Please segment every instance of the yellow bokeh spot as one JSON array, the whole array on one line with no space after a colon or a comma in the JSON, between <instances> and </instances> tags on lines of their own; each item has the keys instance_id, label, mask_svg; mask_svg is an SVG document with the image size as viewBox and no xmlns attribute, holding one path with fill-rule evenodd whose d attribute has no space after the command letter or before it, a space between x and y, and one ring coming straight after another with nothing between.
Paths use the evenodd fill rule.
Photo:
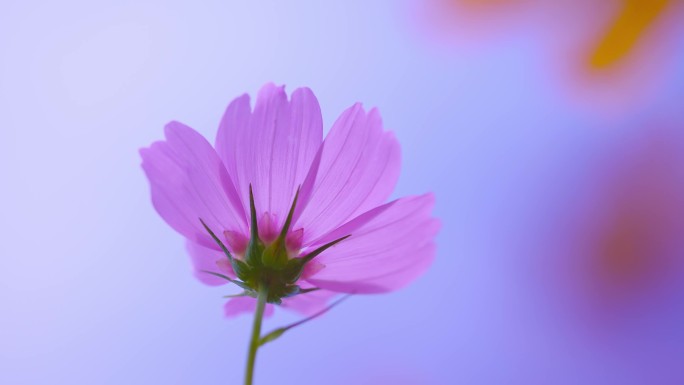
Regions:
<instances>
[{"instance_id":1,"label":"yellow bokeh spot","mask_svg":"<svg viewBox=\"0 0 684 385\"><path fill-rule=\"evenodd\" d=\"M610 67L618 62L629 54L644 33L656 20L671 2L671 0L623 0L621 10L606 32L593 50L589 59L589 64L592 69L605 69Z\"/></svg>"}]
</instances>

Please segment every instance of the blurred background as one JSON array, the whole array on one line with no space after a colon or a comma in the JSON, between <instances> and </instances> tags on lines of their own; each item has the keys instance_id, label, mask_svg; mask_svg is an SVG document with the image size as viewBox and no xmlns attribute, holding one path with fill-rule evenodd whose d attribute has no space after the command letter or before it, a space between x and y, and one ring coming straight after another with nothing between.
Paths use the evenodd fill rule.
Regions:
<instances>
[{"instance_id":1,"label":"blurred background","mask_svg":"<svg viewBox=\"0 0 684 385\"><path fill-rule=\"evenodd\" d=\"M0 385L72 384L240 384L251 317L226 320L221 312L226 288L207 288L193 278L182 240L154 212L137 150L161 138L164 123L178 119L213 139L226 103L246 91L253 95L265 82L311 87L319 99L327 128L342 110L356 101L380 108L385 124L402 142L403 171L395 196L434 191L438 199L435 214L442 220L437 259L428 273L406 289L383 296L355 296L323 317L289 333L260 351L256 378L258 384L684 384L684 10L678 0L509 0L297 1L2 1L0 18ZM296 320L297 316L281 310L265 324L266 331Z\"/></svg>"}]
</instances>

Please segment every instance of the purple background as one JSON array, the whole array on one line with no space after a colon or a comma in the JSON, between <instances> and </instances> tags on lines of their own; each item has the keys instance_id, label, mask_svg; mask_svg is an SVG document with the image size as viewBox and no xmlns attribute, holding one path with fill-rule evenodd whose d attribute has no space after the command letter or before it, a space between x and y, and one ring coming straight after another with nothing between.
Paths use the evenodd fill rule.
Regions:
<instances>
[{"instance_id":1,"label":"purple background","mask_svg":"<svg viewBox=\"0 0 684 385\"><path fill-rule=\"evenodd\" d=\"M406 289L388 295L355 297L319 320L291 332L260 351L256 377L259 384L613 384L648 383L649 371L629 354L619 354L550 316L515 264L536 212L548 202L542 186L562 180L580 153L595 152L602 142L619 141L632 128L664 109L682 119L676 110L684 98L684 38L675 39L666 81L654 96L608 116L589 106L569 102L545 66L543 49L529 33L487 42L486 50L435 45L412 18L413 3L392 1L294 2L36 1L4 0L0 11L0 283L0 384L236 384L241 382L251 317L226 320L222 314L224 288L206 288L193 278L182 240L154 212L137 150L162 137L163 124L179 119L212 139L227 102L246 91L253 95L264 82L311 87L321 103L326 128L344 108L357 101L380 108L386 127L395 131L402 146L404 167L395 196L434 191L438 199L435 214L443 221L437 260L428 273ZM644 349L654 361L684 359L680 326L666 348L654 343ZM266 323L266 331L295 320L298 316L281 311ZM682 375L682 368L663 364L668 377Z\"/></svg>"}]
</instances>

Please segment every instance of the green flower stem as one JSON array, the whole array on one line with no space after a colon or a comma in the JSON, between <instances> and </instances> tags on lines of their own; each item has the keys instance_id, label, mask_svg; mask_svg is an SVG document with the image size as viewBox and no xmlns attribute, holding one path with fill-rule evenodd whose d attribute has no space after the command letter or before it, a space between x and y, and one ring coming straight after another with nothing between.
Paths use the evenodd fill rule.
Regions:
<instances>
[{"instance_id":1,"label":"green flower stem","mask_svg":"<svg viewBox=\"0 0 684 385\"><path fill-rule=\"evenodd\" d=\"M253 323L252 334L249 346L244 385L253 385L253 375L257 351L260 344L260 338L263 315L268 296L268 287L262 283L259 287L257 301L257 306Z\"/></svg>"}]
</instances>

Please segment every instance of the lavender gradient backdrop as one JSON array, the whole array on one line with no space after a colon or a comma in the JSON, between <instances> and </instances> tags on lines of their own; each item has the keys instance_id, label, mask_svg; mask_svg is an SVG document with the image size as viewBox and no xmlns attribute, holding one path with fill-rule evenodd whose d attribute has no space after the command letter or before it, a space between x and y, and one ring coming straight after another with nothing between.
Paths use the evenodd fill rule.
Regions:
<instances>
[{"instance_id":1,"label":"lavender gradient backdrop","mask_svg":"<svg viewBox=\"0 0 684 385\"><path fill-rule=\"evenodd\" d=\"M402 145L404 165L396 196L434 190L437 197L436 216L442 219L438 257L430 271L407 289L384 296L356 296L324 317L290 333L260 351L256 379L259 384L647 384L648 374L636 363L573 332L575 327L556 323L515 265L524 256L525 229L536 230L539 209L556 202L543 187L561 180L582 153L600 152L601 141L620 141L624 131L665 113L684 129L684 39L677 36L665 81L653 96L611 115L568 100L544 66L543 51L527 30L479 49L447 48L431 41L412 18L413 3L385 1L316 2L44 1L4 0L0 12L0 177L0 385L65 384L236 384L241 382L250 317L227 321L222 316L223 288L207 288L193 278L182 240L154 212L137 150L162 137L162 126L171 119L181 120L212 139L227 102L246 91L253 94L264 82L311 87L319 98L326 127L355 100L380 108L386 127L393 129ZM672 376L684 374L674 365L684 359L684 332L678 327L665 351L650 345L656 360L667 355ZM298 318L282 310L266 323L266 331ZM684 322L683 312L667 315Z\"/></svg>"}]
</instances>

